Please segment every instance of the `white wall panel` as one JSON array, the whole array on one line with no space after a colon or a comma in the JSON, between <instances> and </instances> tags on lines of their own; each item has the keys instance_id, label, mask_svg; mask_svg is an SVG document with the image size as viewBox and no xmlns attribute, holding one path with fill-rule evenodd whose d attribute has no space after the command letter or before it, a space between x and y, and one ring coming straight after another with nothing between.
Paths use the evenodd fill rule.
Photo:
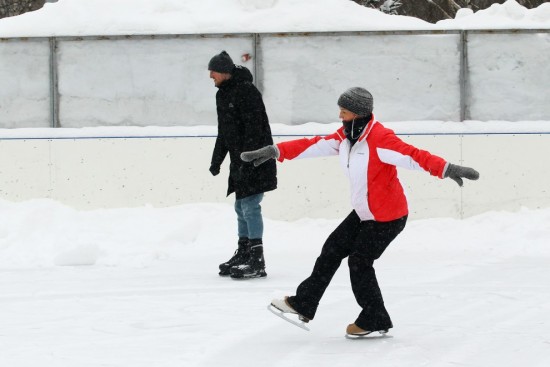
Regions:
<instances>
[{"instance_id":1,"label":"white wall panel","mask_svg":"<svg viewBox=\"0 0 550 367\"><path fill-rule=\"evenodd\" d=\"M468 35L468 72L469 78L468 99L470 119L486 121L491 120L518 121L531 120L548 120L550 115L550 33L503 34L497 33L484 33Z\"/></svg>"},{"instance_id":2,"label":"white wall panel","mask_svg":"<svg viewBox=\"0 0 550 367\"><path fill-rule=\"evenodd\" d=\"M94 39L60 41L58 47L58 55L60 106L61 127L101 126L146 126L213 125L217 123L215 103L215 94L217 90L209 76L207 66L210 58L224 49L236 58L235 62L239 62L240 55L253 52L253 37L229 37L222 40L215 38L181 38L92 40Z\"/></svg>"},{"instance_id":3,"label":"white wall panel","mask_svg":"<svg viewBox=\"0 0 550 367\"><path fill-rule=\"evenodd\" d=\"M50 48L48 39L38 40L6 41L0 42L0 127L5 128L34 127L50 127L50 89L49 60Z\"/></svg>"},{"instance_id":4,"label":"white wall panel","mask_svg":"<svg viewBox=\"0 0 550 367\"><path fill-rule=\"evenodd\" d=\"M188 203L219 202L232 205L235 196L225 197L229 162L224 163L220 176L212 177L208 170L214 138L127 138L0 140L0 197L7 200L20 201L38 198L50 198L80 209L90 209L110 207L169 206ZM550 177L548 173L550 150L550 134L502 135L453 135L401 136L405 141L443 157L451 162L473 167L479 170L481 177L477 182L466 181L463 188L459 188L453 180L440 180L424 172L400 170L399 176L407 191L412 219L431 217L466 217L494 210L517 210L522 207L533 208L550 207ZM292 220L306 217L317 218L342 218L350 211L348 184L335 157L286 161L278 166L279 189L267 194L263 204L265 214L270 218ZM276 138L277 142L289 138Z\"/></svg>"},{"instance_id":5,"label":"white wall panel","mask_svg":"<svg viewBox=\"0 0 550 367\"><path fill-rule=\"evenodd\" d=\"M262 37L261 49L263 85L266 104L272 108L270 116L273 122L288 124L297 124L311 121L325 123L337 121L337 99L342 92L351 87L358 86L366 88L373 94L376 113L387 121L414 120L460 120L460 87L459 83L460 67L459 34L425 35L364 35L354 36L324 36Z\"/></svg>"},{"instance_id":6,"label":"white wall panel","mask_svg":"<svg viewBox=\"0 0 550 367\"><path fill-rule=\"evenodd\" d=\"M550 115L550 62L550 32L468 32L466 45L465 90L461 94L461 37L458 32L425 34L411 32L286 35L269 34L253 35L223 35L56 38L54 65L57 77L53 84L57 88L59 124L63 127L106 126L171 126L216 125L215 96L216 90L208 76L207 63L212 56L225 48L237 63L258 71L257 81L263 92L268 113L273 123L294 124L313 121L324 123L337 121L337 97L350 86L364 86L374 94L376 114L385 121L424 121L428 120L459 121L461 117L461 96L465 97L466 119L485 121L492 120L517 121L548 120ZM51 125L50 76L50 55L49 38L35 40L13 39L0 41L0 127L43 127ZM245 53L253 58L245 62L240 59Z\"/></svg>"}]
</instances>

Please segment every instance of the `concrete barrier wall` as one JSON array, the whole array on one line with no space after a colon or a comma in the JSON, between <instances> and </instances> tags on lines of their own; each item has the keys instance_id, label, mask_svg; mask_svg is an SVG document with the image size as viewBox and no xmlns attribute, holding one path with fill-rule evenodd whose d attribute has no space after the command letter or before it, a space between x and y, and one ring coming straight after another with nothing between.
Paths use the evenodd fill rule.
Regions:
<instances>
[{"instance_id":1,"label":"concrete barrier wall","mask_svg":"<svg viewBox=\"0 0 550 367\"><path fill-rule=\"evenodd\" d=\"M550 120L550 31L546 33L518 33L513 35L506 33L485 32L468 34L466 88L465 92L466 104L465 118L484 121L493 120L517 121L528 120Z\"/></svg>"},{"instance_id":2,"label":"concrete barrier wall","mask_svg":"<svg viewBox=\"0 0 550 367\"><path fill-rule=\"evenodd\" d=\"M270 107L270 117L272 121L288 123L331 122L335 120L336 101L341 93L352 86L365 86L375 97L375 111L387 121L441 120L461 121L460 94L461 59L460 44L460 34L375 34L319 36L267 37L261 39L261 78L263 82L266 105Z\"/></svg>"},{"instance_id":3,"label":"concrete barrier wall","mask_svg":"<svg viewBox=\"0 0 550 367\"><path fill-rule=\"evenodd\" d=\"M21 201L39 198L50 198L80 209L88 209L152 205L161 207L191 203L215 202L232 204L235 196L225 197L229 162L224 162L220 176L212 177L208 171L214 137L171 137L165 138L119 138L31 139L0 140L0 197L12 201ZM550 180L547 169L550 152L550 134L492 134L488 135L441 135L401 136L404 140L456 163L474 167L480 171L481 179L474 183L467 181L462 189L450 180L440 180L422 172L401 170L399 174L408 194L412 219L431 217L466 217L494 210L517 210L522 207L539 208L550 206ZM278 165L279 189L267 194L263 206L265 215L273 219L292 220L305 217L318 218L340 218L350 212L348 184L343 175L337 159L333 157L287 161ZM276 141L289 140L289 137L276 137Z\"/></svg>"},{"instance_id":4,"label":"concrete barrier wall","mask_svg":"<svg viewBox=\"0 0 550 367\"><path fill-rule=\"evenodd\" d=\"M211 56L225 49L233 56L235 62L251 69L261 90L272 122L290 125L311 122L327 123L336 121L336 100L342 91L354 85L366 86L375 96L376 113L387 121L423 121L500 120L511 121L550 120L550 62L550 30L502 30L492 31L345 32L341 33L193 35L106 37L68 37L25 39L0 39L0 127L171 126L216 125L215 90L205 68ZM249 55L252 59L242 60L241 55Z\"/></svg>"},{"instance_id":5,"label":"concrete barrier wall","mask_svg":"<svg viewBox=\"0 0 550 367\"><path fill-rule=\"evenodd\" d=\"M50 55L50 47L47 39L39 40L8 40L0 41L0 128L30 127L48 127L51 123L51 100L49 59Z\"/></svg>"},{"instance_id":6,"label":"concrete barrier wall","mask_svg":"<svg viewBox=\"0 0 550 367\"><path fill-rule=\"evenodd\" d=\"M183 126L216 124L215 94L217 90L214 86L207 69L208 60L223 49L234 55L252 52L253 40L251 36L235 36L222 39L190 37L186 38L134 39L117 38L110 40L105 39L67 40L57 42L59 105L59 127L104 126Z\"/></svg>"}]
</instances>

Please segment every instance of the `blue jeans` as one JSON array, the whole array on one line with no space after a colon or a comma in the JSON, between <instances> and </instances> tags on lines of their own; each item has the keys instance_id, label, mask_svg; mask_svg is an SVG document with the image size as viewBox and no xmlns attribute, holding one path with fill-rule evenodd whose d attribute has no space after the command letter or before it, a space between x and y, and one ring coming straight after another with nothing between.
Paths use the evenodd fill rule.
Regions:
<instances>
[{"instance_id":1,"label":"blue jeans","mask_svg":"<svg viewBox=\"0 0 550 367\"><path fill-rule=\"evenodd\" d=\"M260 204L265 194L262 193L250 196L235 201L235 210L237 214L238 226L238 235L240 238L245 237L251 239L261 239L263 235L263 221Z\"/></svg>"}]
</instances>

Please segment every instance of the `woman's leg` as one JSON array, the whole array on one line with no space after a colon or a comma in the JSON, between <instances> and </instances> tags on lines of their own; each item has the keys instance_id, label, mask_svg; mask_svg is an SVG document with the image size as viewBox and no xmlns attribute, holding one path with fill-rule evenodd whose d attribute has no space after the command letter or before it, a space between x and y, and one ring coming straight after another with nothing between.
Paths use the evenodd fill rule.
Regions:
<instances>
[{"instance_id":1,"label":"woman's leg","mask_svg":"<svg viewBox=\"0 0 550 367\"><path fill-rule=\"evenodd\" d=\"M354 210L329 236L324 244L320 255L317 259L312 272L310 276L301 283L297 288L296 295L288 298L288 303L300 314L311 320L315 314L319 303L325 291L344 258L348 256L358 231L361 222Z\"/></svg>"},{"instance_id":2,"label":"woman's leg","mask_svg":"<svg viewBox=\"0 0 550 367\"><path fill-rule=\"evenodd\" d=\"M380 257L388 246L404 228L406 223L407 218L406 216L397 220L389 222L384 222L366 221L362 223L361 227L348 260L352 289L356 299L362 310L355 323L360 329L371 331L386 330L393 327L390 317L385 307L382 295L373 266L373 262Z\"/></svg>"}]
</instances>

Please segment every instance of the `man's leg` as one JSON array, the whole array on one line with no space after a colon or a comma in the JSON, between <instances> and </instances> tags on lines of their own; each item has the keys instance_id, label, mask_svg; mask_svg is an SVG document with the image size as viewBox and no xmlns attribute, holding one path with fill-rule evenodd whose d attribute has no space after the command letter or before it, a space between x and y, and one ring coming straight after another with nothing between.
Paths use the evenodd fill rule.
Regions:
<instances>
[{"instance_id":1,"label":"man's leg","mask_svg":"<svg viewBox=\"0 0 550 367\"><path fill-rule=\"evenodd\" d=\"M240 199L240 206L242 214L242 218L245 224L247 229L247 233L250 240L257 239L262 240L264 227L263 225L263 221L261 205L261 201L263 200L264 194L260 193L261 194L254 195ZM241 224L239 222L239 227Z\"/></svg>"},{"instance_id":2,"label":"man's leg","mask_svg":"<svg viewBox=\"0 0 550 367\"><path fill-rule=\"evenodd\" d=\"M265 271L265 261L263 251L263 221L260 204L265 194L261 193L240 199L240 209L242 213L242 218L246 223L247 231L249 238L249 257L247 261L242 264L231 268L231 278L245 278L265 277L267 275Z\"/></svg>"},{"instance_id":3,"label":"man's leg","mask_svg":"<svg viewBox=\"0 0 550 367\"><path fill-rule=\"evenodd\" d=\"M243 199L238 199L236 200L235 201L234 208L237 215L237 226L238 234L239 238L249 238L248 226L243 209Z\"/></svg>"},{"instance_id":4,"label":"man's leg","mask_svg":"<svg viewBox=\"0 0 550 367\"><path fill-rule=\"evenodd\" d=\"M228 276L232 273L230 271L233 266L240 265L247 262L249 257L249 247L250 249L248 234L248 226L244 217L242 206L242 200L236 200L234 206L235 211L237 215L238 233L239 238L237 244L238 246L232 257L227 261L219 265L219 275L224 276Z\"/></svg>"}]
</instances>

